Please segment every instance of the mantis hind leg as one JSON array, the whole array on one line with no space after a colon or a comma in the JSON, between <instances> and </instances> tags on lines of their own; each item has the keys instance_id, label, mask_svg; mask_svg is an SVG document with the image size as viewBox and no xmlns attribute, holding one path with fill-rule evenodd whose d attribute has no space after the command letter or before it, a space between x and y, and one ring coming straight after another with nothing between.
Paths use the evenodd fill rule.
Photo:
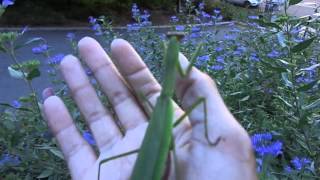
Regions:
<instances>
[{"instance_id":1,"label":"mantis hind leg","mask_svg":"<svg viewBox=\"0 0 320 180\"><path fill-rule=\"evenodd\" d=\"M202 103L203 104L204 118L204 123L205 137L207 141L210 146L216 146L221 141L222 137L220 136L214 141L210 140L209 133L208 123L207 116L207 110L206 99L202 97L203 98L200 98L191 105L180 118L177 119L174 124L173 127L175 127L181 123L192 111L194 109L199 105Z\"/></svg>"},{"instance_id":2,"label":"mantis hind leg","mask_svg":"<svg viewBox=\"0 0 320 180\"><path fill-rule=\"evenodd\" d=\"M99 162L98 173L98 180L100 180L100 173L102 164L104 164L110 161L115 160L119 158L131 155L139 152L139 149L134 149L136 150L128 151L128 152L117 155L104 159L103 160Z\"/></svg>"}]
</instances>

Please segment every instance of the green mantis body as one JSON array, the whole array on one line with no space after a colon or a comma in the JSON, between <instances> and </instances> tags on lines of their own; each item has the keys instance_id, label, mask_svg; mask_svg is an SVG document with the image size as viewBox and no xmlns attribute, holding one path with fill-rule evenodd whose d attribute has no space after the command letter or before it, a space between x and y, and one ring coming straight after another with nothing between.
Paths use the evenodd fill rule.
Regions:
<instances>
[{"instance_id":1,"label":"green mantis body","mask_svg":"<svg viewBox=\"0 0 320 180\"><path fill-rule=\"evenodd\" d=\"M172 129L176 126L197 106L202 102L204 105L204 111L206 115L206 106L205 99L201 98L197 101L190 108L186 110L186 113L174 122L174 110L172 98L174 94L176 76L178 71L182 75L187 75L191 70L192 65L200 51L200 45L191 60L191 63L185 72L181 69L178 58L179 56L179 45L177 36L172 36L170 39L165 52L164 61L165 68L161 94L157 100L156 105L154 106L152 115L141 146L139 150L135 150L109 158L101 161L99 165L98 180L100 179L100 168L102 164L112 160L138 152L138 156L131 176L131 180L160 180L163 176L165 169L166 162L169 156L170 149L174 148ZM208 133L207 123L205 118L205 135L209 144L210 145L214 146L218 144L220 140L220 137L213 143L209 140Z\"/></svg>"},{"instance_id":2,"label":"green mantis body","mask_svg":"<svg viewBox=\"0 0 320 180\"><path fill-rule=\"evenodd\" d=\"M136 162L134 168L131 178L133 180L142 180L161 179L163 173L170 148L170 146L172 139L172 133L174 113L172 99L174 92L176 68L178 61L179 44L176 38L172 37L168 45L168 50L165 55L165 67L164 82L162 85L163 88L155 106L141 147L139 151L138 157Z\"/></svg>"}]
</instances>

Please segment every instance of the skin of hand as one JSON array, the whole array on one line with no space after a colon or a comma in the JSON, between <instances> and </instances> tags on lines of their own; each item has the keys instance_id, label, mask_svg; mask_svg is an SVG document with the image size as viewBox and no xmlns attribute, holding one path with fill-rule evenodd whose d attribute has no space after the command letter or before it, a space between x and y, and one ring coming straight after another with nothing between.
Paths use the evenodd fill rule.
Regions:
<instances>
[{"instance_id":1,"label":"skin of hand","mask_svg":"<svg viewBox=\"0 0 320 180\"><path fill-rule=\"evenodd\" d=\"M111 59L97 41L89 37L85 37L79 41L78 46L81 59L85 62L92 71L102 90L110 101L118 119L125 128L125 135L122 134L114 120L115 118L102 104L97 95L78 59L71 55L65 56L60 65L60 69L74 99L94 137L100 154L96 154L92 147L85 141L77 129L67 109L61 99L48 93L48 89L44 90L44 98L43 113L48 124L59 144L73 179L97 179L99 161L103 159L136 149L140 146L146 129L148 120L142 105L136 97L136 93L141 93L154 105L161 91L161 87L134 49L127 41L120 39L114 40L111 45ZM205 138L204 129L204 112L202 104L194 109L189 116L176 127L173 132L177 155L176 170L170 175L169 179L197 180L218 179L226 180L237 179L256 179L255 157L253 153L249 136L228 110L221 97L213 80L207 75L193 67L188 77L178 77L176 83L176 94L182 105L182 109L175 103L175 119L184 114L183 110L189 107L200 97L206 97L209 138L214 141L221 136L221 140L217 146L210 146ZM101 179L119 180L129 179L137 156L133 154L109 162L101 166ZM188 67L188 61L180 52L179 61L183 68Z\"/></svg>"}]
</instances>

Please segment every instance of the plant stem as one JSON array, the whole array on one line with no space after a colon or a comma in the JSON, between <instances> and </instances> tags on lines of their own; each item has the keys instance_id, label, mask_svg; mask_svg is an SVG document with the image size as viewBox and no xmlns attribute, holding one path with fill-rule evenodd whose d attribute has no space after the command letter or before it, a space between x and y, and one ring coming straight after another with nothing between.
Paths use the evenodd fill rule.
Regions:
<instances>
[{"instance_id":1,"label":"plant stem","mask_svg":"<svg viewBox=\"0 0 320 180\"><path fill-rule=\"evenodd\" d=\"M14 47L12 42L11 44L10 51L9 55L10 53L11 58L16 66L18 66L19 70L22 72L24 81L25 81L28 87L32 93L32 98L34 102L34 103L37 108L39 115L40 117L41 115L41 111L39 106L38 103L39 102L37 97L36 92L33 86L32 85L31 81L28 80L26 74L23 69L21 65L16 57L14 51Z\"/></svg>"}]
</instances>

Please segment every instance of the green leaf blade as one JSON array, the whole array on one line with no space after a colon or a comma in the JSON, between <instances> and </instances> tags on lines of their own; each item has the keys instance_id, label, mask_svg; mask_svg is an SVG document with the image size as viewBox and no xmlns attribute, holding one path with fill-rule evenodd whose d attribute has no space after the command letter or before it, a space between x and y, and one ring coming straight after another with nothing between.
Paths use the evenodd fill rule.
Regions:
<instances>
[{"instance_id":1,"label":"green leaf blade","mask_svg":"<svg viewBox=\"0 0 320 180\"><path fill-rule=\"evenodd\" d=\"M300 52L309 47L316 38L317 37L312 37L314 38L311 38L307 40L303 41L296 45L290 50L294 53Z\"/></svg>"}]
</instances>

